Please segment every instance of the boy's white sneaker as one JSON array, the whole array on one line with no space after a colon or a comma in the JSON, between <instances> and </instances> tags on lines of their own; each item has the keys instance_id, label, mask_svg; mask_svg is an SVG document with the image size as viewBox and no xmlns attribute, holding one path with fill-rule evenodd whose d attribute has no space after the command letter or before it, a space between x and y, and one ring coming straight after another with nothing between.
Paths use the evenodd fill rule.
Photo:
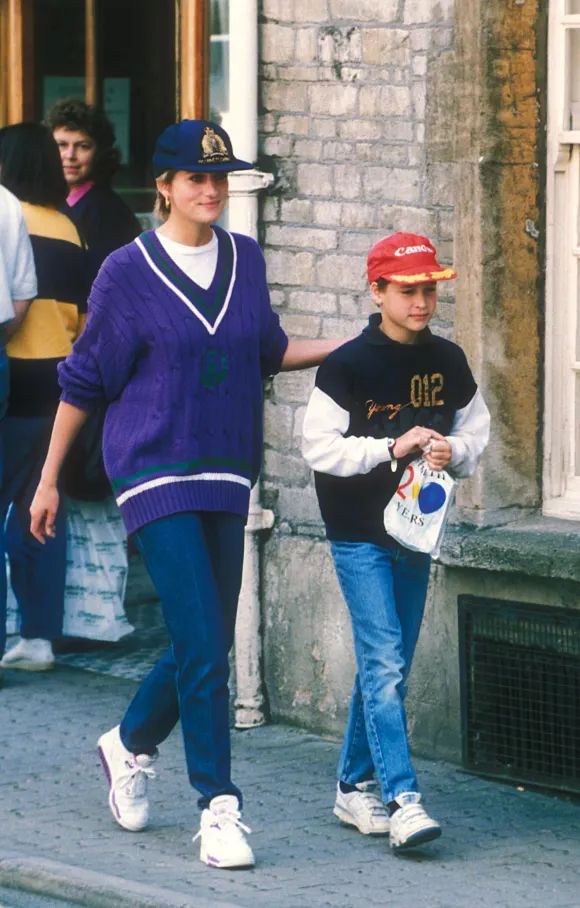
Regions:
<instances>
[{"instance_id":1,"label":"boy's white sneaker","mask_svg":"<svg viewBox=\"0 0 580 908\"><path fill-rule=\"evenodd\" d=\"M124 829L136 832L146 828L149 818L149 804L147 794L148 779L156 777L152 764L157 757L145 754L134 755L125 748L120 738L119 725L101 736L98 741L98 751L109 785L109 805L114 818Z\"/></svg>"},{"instance_id":2,"label":"boy's white sneaker","mask_svg":"<svg viewBox=\"0 0 580 908\"><path fill-rule=\"evenodd\" d=\"M55 661L51 641L39 638L22 639L5 654L0 664L4 668L17 669L29 671L46 671L54 668Z\"/></svg>"},{"instance_id":3,"label":"boy's white sneaker","mask_svg":"<svg viewBox=\"0 0 580 908\"><path fill-rule=\"evenodd\" d=\"M244 833L250 833L251 829L242 823L238 799L233 795L220 795L213 798L208 807L202 811L199 831L193 838L193 842L200 838L200 860L210 866L225 869L237 869L253 867L255 863L254 855Z\"/></svg>"},{"instance_id":4,"label":"boy's white sneaker","mask_svg":"<svg viewBox=\"0 0 580 908\"><path fill-rule=\"evenodd\" d=\"M401 805L390 817L390 846L395 850L401 850L420 845L437 838L441 835L441 827L435 820L430 817L421 805L421 795L414 792L406 792L399 795L394 799Z\"/></svg>"},{"instance_id":5,"label":"boy's white sneaker","mask_svg":"<svg viewBox=\"0 0 580 908\"><path fill-rule=\"evenodd\" d=\"M343 823L357 828L363 835L384 835L389 832L390 822L387 808L377 793L376 785L372 782L361 782L356 785L356 791L346 793L341 791L339 782L337 786L336 800L333 812Z\"/></svg>"}]
</instances>

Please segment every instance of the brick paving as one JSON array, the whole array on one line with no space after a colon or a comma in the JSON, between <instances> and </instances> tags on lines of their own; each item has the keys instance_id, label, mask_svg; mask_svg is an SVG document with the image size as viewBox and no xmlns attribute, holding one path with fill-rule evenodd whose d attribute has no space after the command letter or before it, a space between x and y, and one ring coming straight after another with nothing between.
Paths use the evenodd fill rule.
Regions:
<instances>
[{"instance_id":1,"label":"brick paving","mask_svg":"<svg viewBox=\"0 0 580 908\"><path fill-rule=\"evenodd\" d=\"M3 737L0 761L0 884L64 897L90 908L210 908L373 908L390 904L399 908L545 908L577 908L580 904L580 803L574 798L527 790L471 776L446 763L416 760L430 810L443 823L443 838L406 856L393 856L385 839L364 837L338 823L332 813L338 743L292 728L272 725L233 734L234 775L247 797L244 818L253 829L252 842L259 863L252 871L213 871L200 863L190 835L197 830L196 796L188 787L178 729L163 746L158 764L159 776L152 786L153 815L150 830L137 835L122 831L108 812L105 783L95 751L96 737L119 719L135 687L134 676L144 673L164 642L160 629L137 620L138 633L115 646L61 657L54 673L6 672L0 695L0 725Z\"/></svg>"}]
</instances>

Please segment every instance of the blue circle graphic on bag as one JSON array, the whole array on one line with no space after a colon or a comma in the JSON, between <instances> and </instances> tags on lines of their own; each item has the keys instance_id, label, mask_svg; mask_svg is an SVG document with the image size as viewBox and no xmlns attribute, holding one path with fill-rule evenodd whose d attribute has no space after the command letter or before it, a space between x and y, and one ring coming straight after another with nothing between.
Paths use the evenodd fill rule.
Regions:
<instances>
[{"instance_id":1,"label":"blue circle graphic on bag","mask_svg":"<svg viewBox=\"0 0 580 908\"><path fill-rule=\"evenodd\" d=\"M446 492L443 486L436 482L430 482L421 488L418 498L418 504L422 513L427 514L433 513L440 509L445 504L446 498Z\"/></svg>"}]
</instances>

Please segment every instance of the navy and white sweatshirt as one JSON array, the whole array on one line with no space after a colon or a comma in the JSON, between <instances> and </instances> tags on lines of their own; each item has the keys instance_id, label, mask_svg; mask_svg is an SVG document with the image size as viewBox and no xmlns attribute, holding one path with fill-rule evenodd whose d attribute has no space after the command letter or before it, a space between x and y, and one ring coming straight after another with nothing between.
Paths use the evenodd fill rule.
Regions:
<instances>
[{"instance_id":1,"label":"navy and white sweatshirt","mask_svg":"<svg viewBox=\"0 0 580 908\"><path fill-rule=\"evenodd\" d=\"M315 485L328 539L336 541L363 541L385 546L390 542L383 525L383 511L396 489L406 465L414 455L399 460L394 473L390 465L389 443L416 425L432 428L446 437L452 447L452 459L448 471L455 477L466 477L473 473L489 438L490 415L461 348L452 342L432 334L428 328L422 331L416 344L401 344L387 337L379 328L381 318L379 313L372 315L361 335L334 351L320 367L305 416L303 430L303 455L315 472Z\"/></svg>"}]
</instances>

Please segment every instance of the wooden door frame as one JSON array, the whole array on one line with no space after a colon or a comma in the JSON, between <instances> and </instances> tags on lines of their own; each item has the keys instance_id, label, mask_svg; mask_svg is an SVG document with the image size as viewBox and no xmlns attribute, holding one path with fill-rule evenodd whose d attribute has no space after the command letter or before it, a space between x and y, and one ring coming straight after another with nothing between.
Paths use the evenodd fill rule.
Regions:
<instances>
[{"instance_id":1,"label":"wooden door frame","mask_svg":"<svg viewBox=\"0 0 580 908\"><path fill-rule=\"evenodd\" d=\"M177 42L178 108L179 118L207 118L209 107L209 0L178 0L176 9L178 26Z\"/></svg>"},{"instance_id":2,"label":"wooden door frame","mask_svg":"<svg viewBox=\"0 0 580 908\"><path fill-rule=\"evenodd\" d=\"M0 74L2 82L0 101L0 116L2 121L9 124L32 118L34 111L34 92L32 8L32 0L0 0L0 51L2 63Z\"/></svg>"},{"instance_id":3,"label":"wooden door frame","mask_svg":"<svg viewBox=\"0 0 580 908\"><path fill-rule=\"evenodd\" d=\"M97 0L85 0L85 103L90 104L100 104L102 99L99 59L98 32L97 7Z\"/></svg>"}]
</instances>

